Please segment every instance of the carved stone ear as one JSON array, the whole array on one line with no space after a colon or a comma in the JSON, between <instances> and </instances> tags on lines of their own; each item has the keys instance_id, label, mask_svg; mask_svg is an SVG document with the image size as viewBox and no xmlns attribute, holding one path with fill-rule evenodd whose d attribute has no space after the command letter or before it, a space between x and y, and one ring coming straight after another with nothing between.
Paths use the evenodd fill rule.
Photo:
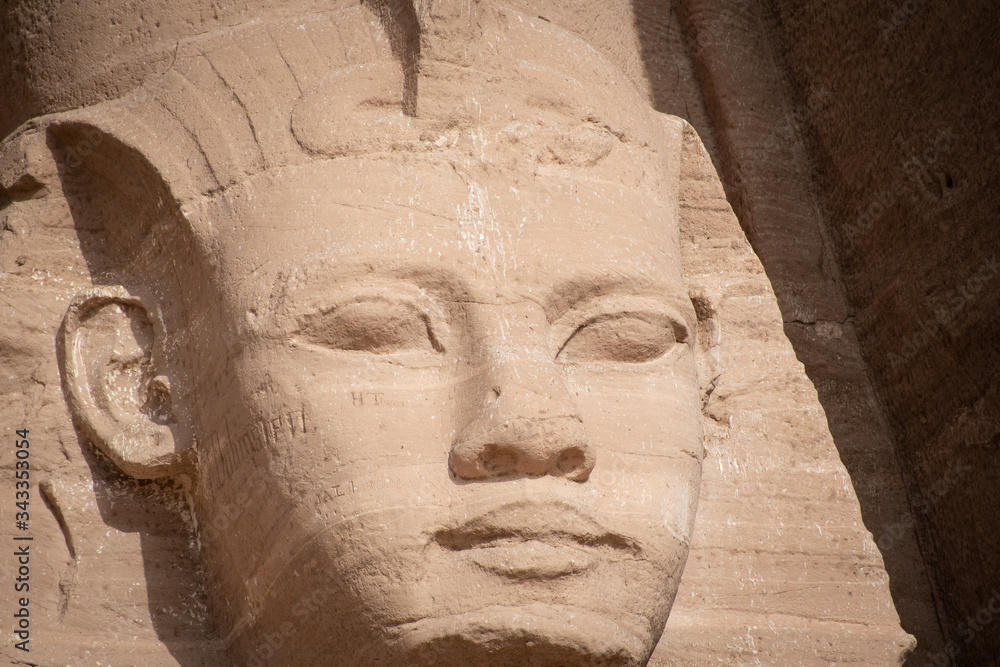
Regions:
<instances>
[{"instance_id":1,"label":"carved stone ear","mask_svg":"<svg viewBox=\"0 0 1000 667\"><path fill-rule=\"evenodd\" d=\"M691 300L695 310L698 322L696 359L701 387L703 408L707 405L722 373L722 366L720 356L721 329L715 309L710 299L700 292L691 293Z\"/></svg>"},{"instance_id":2,"label":"carved stone ear","mask_svg":"<svg viewBox=\"0 0 1000 667\"><path fill-rule=\"evenodd\" d=\"M129 294L123 287L103 286L81 291L72 301L65 318L62 331L61 359L64 389L74 421L88 438L125 473L135 478L148 479L172 476L189 470L193 465L194 448L180 448L176 436L177 426L172 414L169 379L157 373L157 361L154 354L157 331L142 300Z\"/></svg>"}]
</instances>

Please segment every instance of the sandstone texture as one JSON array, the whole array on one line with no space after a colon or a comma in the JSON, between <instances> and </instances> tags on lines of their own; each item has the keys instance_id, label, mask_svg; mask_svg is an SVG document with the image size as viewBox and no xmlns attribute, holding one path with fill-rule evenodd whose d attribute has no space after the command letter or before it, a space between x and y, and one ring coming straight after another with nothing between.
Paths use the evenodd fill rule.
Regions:
<instances>
[{"instance_id":1,"label":"sandstone texture","mask_svg":"<svg viewBox=\"0 0 1000 667\"><path fill-rule=\"evenodd\" d=\"M996 456L1000 442L997 322L1000 305L997 225L1000 141L996 111L1000 101L997 32L1000 16L992 3L852 2L828 5L774 1L774 37L799 99L827 234L838 263L856 337L883 412L910 502L896 516L869 523L893 580L916 579L917 571L895 573L891 564L895 553L907 550L905 532L914 530L925 562L939 628L936 632L925 621L907 628L932 649L924 664L985 665L1000 661L1000 542ZM905 626L919 598L896 601Z\"/></svg>"},{"instance_id":2,"label":"sandstone texture","mask_svg":"<svg viewBox=\"0 0 1000 667\"><path fill-rule=\"evenodd\" d=\"M829 108L833 93L822 86L797 87L789 78L783 60L780 24L767 2L678 2L673 11L640 30L652 82L667 62L685 62L669 55L677 51L670 37L678 32L686 36L691 69L675 66L676 78L664 80L654 96L658 109L687 116L707 142L738 217L766 271L777 298L788 337L817 390L838 449L860 501L864 520L879 541L902 626L919 638L917 650L911 657L913 664L923 664L944 646L927 573L918 543L903 474L893 447L893 437L862 354L823 207L823 199L806 138L817 113Z\"/></svg>"},{"instance_id":3,"label":"sandstone texture","mask_svg":"<svg viewBox=\"0 0 1000 667\"><path fill-rule=\"evenodd\" d=\"M720 80L716 51L689 49L701 16L693 3L673 10L612 2L585 9L565 3L244 3L223 8L162 4L50 7L25 1L2 9L8 72L0 112L0 237L4 435L28 429L30 465L31 615L30 654L4 643L3 656L32 664L240 665L453 664L540 665L897 664L915 645L900 625L883 560L864 521L864 480L887 479L890 509L902 502L898 469L861 474L830 431L888 447L882 427L856 437L827 412L797 356L816 336L860 355L833 268L814 276L808 267L832 261L803 158L776 172L783 144L749 155L763 172L721 182L748 145L730 101L747 79ZM876 411L861 363L821 365L823 341L807 362L826 381L841 374L852 390L827 389L831 406L857 393L864 410ZM13 525L18 454L13 444L1 451L3 519ZM911 525L900 539L900 569L915 559ZM14 588L18 562L9 559L0 586ZM751 50L764 33L747 30L738 43ZM735 204L765 265L751 247L729 201ZM765 183L794 184L782 201Z\"/></svg>"}]
</instances>

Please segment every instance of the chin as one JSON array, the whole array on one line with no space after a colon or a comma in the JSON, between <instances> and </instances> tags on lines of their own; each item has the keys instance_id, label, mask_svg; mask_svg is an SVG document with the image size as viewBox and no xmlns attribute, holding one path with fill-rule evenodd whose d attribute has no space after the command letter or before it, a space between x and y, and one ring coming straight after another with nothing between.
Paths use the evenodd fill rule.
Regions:
<instances>
[{"instance_id":1,"label":"chin","mask_svg":"<svg viewBox=\"0 0 1000 667\"><path fill-rule=\"evenodd\" d=\"M626 613L623 619L614 620L591 610L563 604L548 604L539 602L520 606L495 606L457 615L425 619L393 628L387 652L390 656L390 663L418 667L465 665L556 667L569 665L621 667L645 665L657 639L648 628L636 627L635 618ZM365 662L378 656L365 656Z\"/></svg>"}]
</instances>

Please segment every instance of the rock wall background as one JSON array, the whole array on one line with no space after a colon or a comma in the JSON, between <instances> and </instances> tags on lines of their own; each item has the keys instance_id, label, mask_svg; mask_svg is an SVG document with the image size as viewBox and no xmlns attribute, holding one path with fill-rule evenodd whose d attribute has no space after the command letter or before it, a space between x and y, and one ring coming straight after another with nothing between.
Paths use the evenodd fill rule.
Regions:
<instances>
[{"instance_id":1,"label":"rock wall background","mask_svg":"<svg viewBox=\"0 0 1000 667\"><path fill-rule=\"evenodd\" d=\"M1000 607L1000 502L997 482L1000 439L998 320L1000 316L1000 231L997 227L1000 136L999 10L992 3L925 0L822 2L815 0L682 0L665 9L661 4L636 0L637 21L655 101L661 109L688 118L704 138L738 216L775 289L789 339L817 389L838 448L860 500L865 521L881 550L903 626L920 640L908 664L992 665L1000 656L1000 616L990 609ZM675 58L677 35L683 36L688 63Z\"/></svg>"},{"instance_id":2,"label":"rock wall background","mask_svg":"<svg viewBox=\"0 0 1000 667\"><path fill-rule=\"evenodd\" d=\"M944 639L958 665L989 665L1000 661L1000 615L991 612L1000 606L1000 338L997 327L1000 316L1000 164L1000 41L1000 11L993 2L909 0L878 2L860 0L832 3L772 0L783 59L799 100L824 91L826 103L806 106L806 137L826 226L834 249L863 358L886 417L909 498L909 513L899 520L915 525ZM873 530L885 556L900 531L891 525Z\"/></svg>"}]
</instances>

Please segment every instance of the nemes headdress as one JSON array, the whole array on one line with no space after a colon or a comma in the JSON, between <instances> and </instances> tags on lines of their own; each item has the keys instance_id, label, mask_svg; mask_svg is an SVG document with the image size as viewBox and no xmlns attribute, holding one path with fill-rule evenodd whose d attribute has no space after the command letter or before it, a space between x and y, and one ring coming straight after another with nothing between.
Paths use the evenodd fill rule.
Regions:
<instances>
[{"instance_id":1,"label":"nemes headdress","mask_svg":"<svg viewBox=\"0 0 1000 667\"><path fill-rule=\"evenodd\" d=\"M271 17L215 34L200 35L178 42L169 67L123 98L85 109L39 119L33 124L49 126L57 161L66 172L88 166L106 134L144 155L181 203L217 191L255 173L313 159L387 150L430 151L451 145L461 130L483 125L501 126L514 118L513 106L528 105L543 113L564 110L611 136L648 145L658 143L649 131L648 104L622 105L623 98L642 99L632 83L580 37L537 17L479 3L436 3L379 2L292 18ZM602 150L598 147L581 145L577 150Z\"/></svg>"}]
</instances>

